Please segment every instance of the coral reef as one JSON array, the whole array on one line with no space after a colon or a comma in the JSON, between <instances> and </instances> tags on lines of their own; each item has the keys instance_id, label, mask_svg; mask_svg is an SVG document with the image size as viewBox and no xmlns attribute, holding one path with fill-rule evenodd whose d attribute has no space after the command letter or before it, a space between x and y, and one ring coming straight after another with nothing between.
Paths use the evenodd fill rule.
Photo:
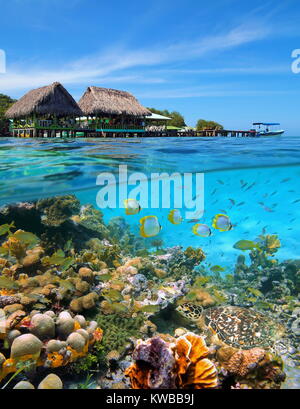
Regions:
<instances>
[{"instance_id":1,"label":"coral reef","mask_svg":"<svg viewBox=\"0 0 300 409\"><path fill-rule=\"evenodd\" d=\"M28 363L32 366L42 366L46 368L55 368L67 365L86 355L93 344L101 341L103 332L97 325L95 321L87 322L84 317L78 316L72 317L68 311L62 311L58 316L51 310L42 314L38 312L32 312L28 317L24 311L17 311L9 315L5 321L5 332L1 334L4 342L8 341L8 345L10 350L10 357L6 359L3 354L0 369L0 380L4 379L9 373L16 372L19 367Z\"/></svg>"},{"instance_id":2,"label":"coral reef","mask_svg":"<svg viewBox=\"0 0 300 409\"><path fill-rule=\"evenodd\" d=\"M217 385L217 371L215 365L207 358L209 351L202 337L192 333L187 333L170 343L165 341L158 337L152 338L146 341L139 341L133 353L133 359L136 361L125 371L125 375L130 377L131 385L133 389L152 389L177 388L181 389L192 388L196 389L215 388Z\"/></svg>"},{"instance_id":3,"label":"coral reef","mask_svg":"<svg viewBox=\"0 0 300 409\"><path fill-rule=\"evenodd\" d=\"M16 375L14 389L48 389L65 387L65 376L76 377L83 373L96 374L98 385L102 388L178 388L182 389L213 388L241 388L274 389L280 388L284 382L283 361L290 367L299 368L300 314L300 260L289 260L279 263L275 256L282 243L276 235L262 235L253 242L240 240L234 248L249 252L249 258L241 253L227 275L223 266L207 264L202 248L165 247L161 236L151 241L138 237L123 217L112 218L106 225L102 213L90 205L82 206L74 195L66 195L2 207L0 214L0 381L6 382L9 374ZM194 322L183 322L176 311L184 310L186 305L195 305L188 311ZM250 317L248 321L236 319L237 311ZM251 323L265 322L262 330ZM255 337L268 342L257 344ZM39 371L38 379L30 375ZM237 325L232 333L232 323ZM201 324L198 317L203 313ZM275 341L274 330L278 336Z\"/></svg>"}]
</instances>

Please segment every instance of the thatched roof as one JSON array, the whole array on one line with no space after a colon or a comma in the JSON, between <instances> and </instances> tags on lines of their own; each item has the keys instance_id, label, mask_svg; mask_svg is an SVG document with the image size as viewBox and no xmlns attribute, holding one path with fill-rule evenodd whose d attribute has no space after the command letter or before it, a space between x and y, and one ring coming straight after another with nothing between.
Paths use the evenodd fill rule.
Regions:
<instances>
[{"instance_id":1,"label":"thatched roof","mask_svg":"<svg viewBox=\"0 0 300 409\"><path fill-rule=\"evenodd\" d=\"M77 103L64 87L59 82L54 82L53 84L36 89L30 91L26 94L7 110L5 116L10 119L19 118L23 118L32 114L45 115L70 116L80 116L82 113Z\"/></svg>"},{"instance_id":2,"label":"thatched roof","mask_svg":"<svg viewBox=\"0 0 300 409\"><path fill-rule=\"evenodd\" d=\"M113 89L103 88L93 86L89 86L81 98L78 103L79 106L85 115L113 115L111 114L120 115L144 116L152 114L151 112L141 105L133 95L127 92Z\"/></svg>"}]
</instances>

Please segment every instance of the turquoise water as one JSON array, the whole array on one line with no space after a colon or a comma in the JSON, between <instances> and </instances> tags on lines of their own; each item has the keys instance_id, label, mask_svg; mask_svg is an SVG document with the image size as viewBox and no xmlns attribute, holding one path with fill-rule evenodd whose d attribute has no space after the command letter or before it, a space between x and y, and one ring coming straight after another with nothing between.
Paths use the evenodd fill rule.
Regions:
<instances>
[{"instance_id":1,"label":"turquoise water","mask_svg":"<svg viewBox=\"0 0 300 409\"><path fill-rule=\"evenodd\" d=\"M91 203L96 206L96 196L99 189L96 185L96 176L103 172L109 172L118 175L119 165L128 165L128 175L134 172L141 172L148 176L154 172L179 172L204 173L204 215L198 221L210 226L213 215L226 212L235 228L228 232L213 231L213 235L206 238L195 236L192 232L193 223L185 219L180 225L172 225L167 218L170 209L157 209L145 208L136 216L125 216L124 209L117 208L102 210L106 221L113 217L123 215L138 235L139 219L147 215L157 215L162 228L158 237L164 241L164 246L200 246L207 254L207 261L225 267L228 273L240 252L233 248L233 244L240 239L254 240L261 233L278 234L282 245L276 256L281 260L299 258L298 241L300 233L300 226L298 222L300 214L300 137L283 137L257 139L245 138L222 138L110 139L42 140L8 139L0 138L0 205L20 201L26 201L58 194L75 193L82 203ZM146 239L148 247L153 239ZM181 209L184 216L185 209Z\"/></svg>"},{"instance_id":2,"label":"turquoise water","mask_svg":"<svg viewBox=\"0 0 300 409\"><path fill-rule=\"evenodd\" d=\"M120 275L132 292L130 305L125 293L120 302L114 302L112 293L106 294L107 289L122 294L107 282L96 281L86 290L78 289L80 295L92 290L101 296L95 310L92 306L81 312L89 317L106 317L106 308L120 308L107 314L123 322L129 317L120 312L121 305L133 319L131 301L139 303L158 302L159 297L167 297L158 314L151 316L158 332L173 333L178 326L175 309L177 297L189 299L198 288L197 279L208 278L206 290L216 298L218 304L253 307L286 325L286 336L272 346L284 359L286 380L282 387L290 389L299 388L299 340L300 330L299 287L300 187L300 137L282 137L272 138L231 138L67 139L0 139L0 211L3 223L16 222L15 228L39 234L48 256L55 256L55 280L62 274L71 279L74 272L79 274L82 264L100 271L103 260L91 259L91 255L100 254L107 261L108 271L115 275L118 262L110 245L116 241L124 264L128 253L132 259L137 253L158 267L155 278L147 279L147 264L137 271L144 271L135 276L129 268L124 276ZM91 204L103 212L105 224L117 216L122 217L139 240L132 240L122 220L108 226L111 241L102 240L97 251L97 240L85 235L85 227L90 233L104 228L89 206L71 213L72 203L78 201L68 198L46 201L38 211L39 219L31 210L39 205L24 204L6 209L5 205L65 194L75 194L82 206ZM237 250L235 244L241 240L256 241L260 235L278 235L280 247L276 253L278 241L272 237L268 249L275 243L274 256L280 263L268 260L272 251L259 253ZM140 219L151 215L156 216L162 229L155 237L140 238ZM191 262L192 256L185 259L186 265L181 266L183 251L168 248L175 246L201 248L207 256L197 267ZM137 198L142 208L136 215L126 215L122 200L135 197L132 188L142 192ZM167 188L152 189L162 173L167 177L177 174L177 178L166 195L170 202L162 200ZM234 228L224 232L214 229L211 222L217 214L226 214ZM188 211L194 210L185 203L182 207L175 203L178 198L190 197L197 205L198 214L188 218ZM70 299L58 292L51 309L71 308ZM212 231L209 237L197 237L191 228L197 223L206 224ZM45 257L28 266L28 274L52 271L43 265ZM170 222L170 209L179 208L183 219L180 224L175 225ZM94 381L105 387L112 387L111 374L106 378L96 373ZM121 379L125 388L124 369L112 367L108 370L113 372L116 382ZM119 171L127 167L128 184L119 180ZM71 259L73 266L65 272L59 258L63 257L65 262ZM109 198L116 199L115 205L103 209L103 202ZM108 185L100 186L98 177L105 176L111 180ZM160 266L165 267L170 276L159 278ZM18 247L14 248L11 240L11 254L17 259ZM242 254L247 258L246 265L236 259ZM140 333L137 327L135 334L147 338L150 334ZM8 239L2 246L2 252L5 257ZM79 241L85 250L75 252ZM135 177L138 182L129 185L130 178ZM85 225L85 214L93 214ZM1 229L4 240L7 223ZM63 256L52 252L64 249ZM84 378L89 371L81 369L81 374ZM99 201L104 188L108 193ZM37 308L43 310L45 305L36 303ZM103 304L106 296L109 300L108 307ZM202 183L196 185L196 174ZM78 379L69 381L76 386ZM14 264L9 271L15 274ZM77 291L73 300L79 299ZM222 277L215 273L222 270ZM138 310L138 317L145 313ZM268 253L268 259L260 258ZM152 205L156 199L159 206ZM77 230L78 217L81 224ZM67 375L63 381L69 382Z\"/></svg>"}]
</instances>

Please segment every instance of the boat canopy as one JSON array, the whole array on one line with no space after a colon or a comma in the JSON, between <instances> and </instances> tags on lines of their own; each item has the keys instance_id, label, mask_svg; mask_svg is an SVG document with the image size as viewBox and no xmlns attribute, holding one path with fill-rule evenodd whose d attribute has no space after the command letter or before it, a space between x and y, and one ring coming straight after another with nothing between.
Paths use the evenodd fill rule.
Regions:
<instances>
[{"instance_id":1,"label":"boat canopy","mask_svg":"<svg viewBox=\"0 0 300 409\"><path fill-rule=\"evenodd\" d=\"M159 120L171 120L172 118L158 114L154 113L151 113L151 115L148 115L144 118L148 119Z\"/></svg>"},{"instance_id":2,"label":"boat canopy","mask_svg":"<svg viewBox=\"0 0 300 409\"><path fill-rule=\"evenodd\" d=\"M279 123L253 123L253 125L257 125L272 126L276 126L281 124Z\"/></svg>"}]
</instances>

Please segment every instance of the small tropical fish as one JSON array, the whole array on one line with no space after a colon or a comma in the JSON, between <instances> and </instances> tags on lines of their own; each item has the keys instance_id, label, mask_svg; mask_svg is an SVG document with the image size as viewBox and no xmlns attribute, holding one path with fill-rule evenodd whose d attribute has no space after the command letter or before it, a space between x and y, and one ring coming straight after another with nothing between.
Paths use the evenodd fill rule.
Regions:
<instances>
[{"instance_id":1,"label":"small tropical fish","mask_svg":"<svg viewBox=\"0 0 300 409\"><path fill-rule=\"evenodd\" d=\"M33 245L38 243L39 241L39 239L35 234L28 232L20 230L17 230L13 235L16 239L23 243Z\"/></svg>"},{"instance_id":2,"label":"small tropical fish","mask_svg":"<svg viewBox=\"0 0 300 409\"><path fill-rule=\"evenodd\" d=\"M248 240L240 240L234 244L233 248L245 251L246 250L253 250L253 249L258 247L258 244L256 242Z\"/></svg>"},{"instance_id":3,"label":"small tropical fish","mask_svg":"<svg viewBox=\"0 0 300 409\"><path fill-rule=\"evenodd\" d=\"M193 233L198 236L203 237L208 237L212 235L212 233L210 227L204 224L197 224L192 227L192 229Z\"/></svg>"},{"instance_id":4,"label":"small tropical fish","mask_svg":"<svg viewBox=\"0 0 300 409\"><path fill-rule=\"evenodd\" d=\"M200 219L192 219L187 221L189 223L196 223L200 221Z\"/></svg>"},{"instance_id":5,"label":"small tropical fish","mask_svg":"<svg viewBox=\"0 0 300 409\"><path fill-rule=\"evenodd\" d=\"M145 305L141 307L139 311L147 313L155 313L159 311L161 306L153 304L155 305Z\"/></svg>"},{"instance_id":6,"label":"small tropical fish","mask_svg":"<svg viewBox=\"0 0 300 409\"><path fill-rule=\"evenodd\" d=\"M246 191L250 190L256 183L257 182L253 182L252 184L248 186L245 190Z\"/></svg>"},{"instance_id":7,"label":"small tropical fish","mask_svg":"<svg viewBox=\"0 0 300 409\"><path fill-rule=\"evenodd\" d=\"M290 178L284 178L286 179L282 179L281 182L282 183L286 182L292 179Z\"/></svg>"},{"instance_id":8,"label":"small tropical fish","mask_svg":"<svg viewBox=\"0 0 300 409\"><path fill-rule=\"evenodd\" d=\"M103 291L102 295L106 298L107 298L112 302L118 302L123 300L123 296L122 296L121 292L114 289L108 289L104 291Z\"/></svg>"},{"instance_id":9,"label":"small tropical fish","mask_svg":"<svg viewBox=\"0 0 300 409\"><path fill-rule=\"evenodd\" d=\"M247 290L255 296L258 297L263 297L263 294L259 290L255 288L249 287Z\"/></svg>"},{"instance_id":10,"label":"small tropical fish","mask_svg":"<svg viewBox=\"0 0 300 409\"><path fill-rule=\"evenodd\" d=\"M175 209L173 210L171 210L168 215L168 220L173 224L177 225L181 223L183 219L179 210Z\"/></svg>"},{"instance_id":11,"label":"small tropical fish","mask_svg":"<svg viewBox=\"0 0 300 409\"><path fill-rule=\"evenodd\" d=\"M235 206L235 201L233 199L229 198L228 200L229 200L233 207L234 204Z\"/></svg>"},{"instance_id":12,"label":"small tropical fish","mask_svg":"<svg viewBox=\"0 0 300 409\"><path fill-rule=\"evenodd\" d=\"M218 265L215 265L211 267L210 270L215 273L220 272L222 272L226 270L222 267Z\"/></svg>"},{"instance_id":13,"label":"small tropical fish","mask_svg":"<svg viewBox=\"0 0 300 409\"><path fill-rule=\"evenodd\" d=\"M140 227L140 232L141 236L146 238L156 236L160 232L162 228L156 216L146 216L140 219L140 221L141 226Z\"/></svg>"},{"instance_id":14,"label":"small tropical fish","mask_svg":"<svg viewBox=\"0 0 300 409\"><path fill-rule=\"evenodd\" d=\"M141 211L141 207L137 200L128 198L130 199L128 199L124 200L124 204L125 210L126 215L133 215L137 214Z\"/></svg>"},{"instance_id":15,"label":"small tropical fish","mask_svg":"<svg viewBox=\"0 0 300 409\"><path fill-rule=\"evenodd\" d=\"M96 276L99 281L103 281L104 282L108 281L112 278L111 274L103 274Z\"/></svg>"},{"instance_id":16,"label":"small tropical fish","mask_svg":"<svg viewBox=\"0 0 300 409\"><path fill-rule=\"evenodd\" d=\"M217 180L218 183L224 185L224 182L221 180Z\"/></svg>"},{"instance_id":17,"label":"small tropical fish","mask_svg":"<svg viewBox=\"0 0 300 409\"><path fill-rule=\"evenodd\" d=\"M0 226L0 236L4 235L10 232L10 229L15 227L14 222L13 222L9 224L4 224Z\"/></svg>"},{"instance_id":18,"label":"small tropical fish","mask_svg":"<svg viewBox=\"0 0 300 409\"><path fill-rule=\"evenodd\" d=\"M231 230L233 226L232 225L230 219L227 215L223 214L218 214L213 218L212 223L212 227L222 232L225 232Z\"/></svg>"},{"instance_id":19,"label":"small tropical fish","mask_svg":"<svg viewBox=\"0 0 300 409\"><path fill-rule=\"evenodd\" d=\"M109 306L112 311L118 314L119 313L127 313L128 311L127 307L124 304L116 302L114 302L109 305Z\"/></svg>"},{"instance_id":20,"label":"small tropical fish","mask_svg":"<svg viewBox=\"0 0 300 409\"><path fill-rule=\"evenodd\" d=\"M16 289L20 288L19 287L18 283L14 282L13 280L9 278L4 276L0 276L0 288L3 288L11 290Z\"/></svg>"}]
</instances>

